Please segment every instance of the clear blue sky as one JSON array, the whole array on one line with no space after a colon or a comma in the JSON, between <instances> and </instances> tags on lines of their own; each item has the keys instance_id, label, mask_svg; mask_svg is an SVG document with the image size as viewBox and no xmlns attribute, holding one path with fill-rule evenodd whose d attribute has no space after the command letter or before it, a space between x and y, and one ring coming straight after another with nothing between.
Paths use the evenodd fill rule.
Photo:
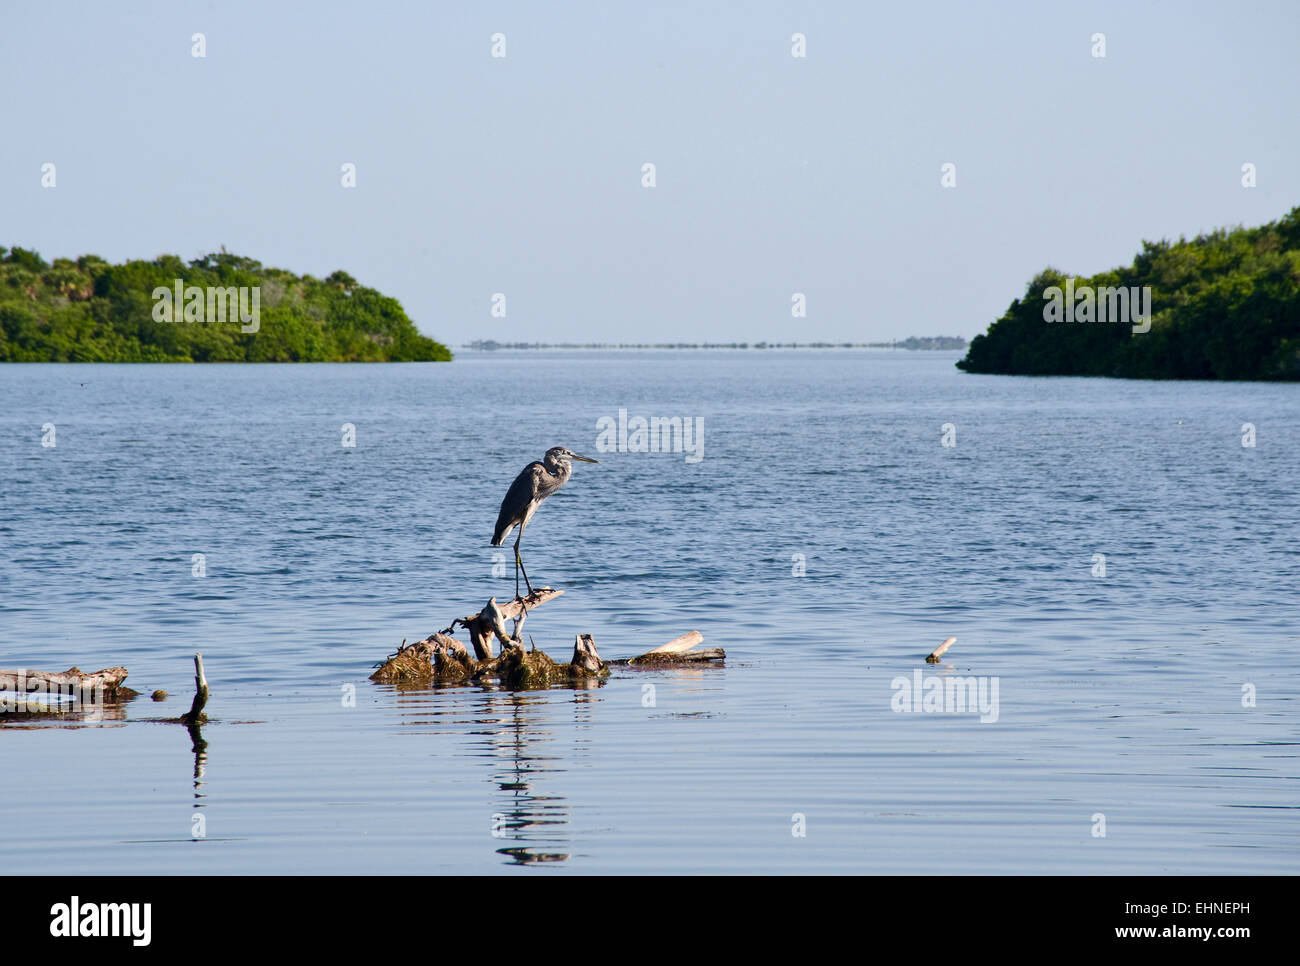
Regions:
<instances>
[{"instance_id":1,"label":"clear blue sky","mask_svg":"<svg viewBox=\"0 0 1300 966\"><path fill-rule=\"evenodd\" d=\"M111 260L227 250L318 277L340 268L401 301L422 330L445 341L878 340L917 334L974 334L984 329L1047 263L1080 275L1130 261L1141 240L1272 220L1300 202L1300 2L1261 3L752 3L496 3L38 2L6 8L0 33L0 244L34 247L48 258L93 252ZM791 293L807 293L808 318L791 318ZM507 294L507 318L489 317L492 293ZM940 166L957 164L957 188L940 188ZM340 187L342 163L357 164L357 188ZM807 59L790 56L792 33L807 35ZM42 163L57 164L57 187L40 187ZM1259 187L1242 188L1240 166L1255 163ZM489 56L494 32L507 35L507 58ZM657 165L657 188L641 187L642 163ZM191 57L192 33L206 34L206 59ZM1107 58L1092 58L1090 36L1105 33Z\"/></svg>"}]
</instances>

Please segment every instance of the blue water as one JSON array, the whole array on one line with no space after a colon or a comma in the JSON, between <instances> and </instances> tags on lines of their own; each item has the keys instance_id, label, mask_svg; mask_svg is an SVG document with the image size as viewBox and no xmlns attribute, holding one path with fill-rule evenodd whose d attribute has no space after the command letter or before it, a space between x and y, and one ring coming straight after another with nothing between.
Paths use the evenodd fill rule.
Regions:
<instances>
[{"instance_id":1,"label":"blue water","mask_svg":"<svg viewBox=\"0 0 1300 966\"><path fill-rule=\"evenodd\" d=\"M953 353L753 351L467 353L449 366L0 366L0 667L127 666L140 696L115 717L74 727L0 725L0 866L11 872L511 872L902 872L1262 873L1299 871L1300 386L979 377L956 372ZM523 542L530 578L566 590L527 621L538 647L566 660L576 632L592 633L603 658L629 657L694 628L729 654L724 668L660 672L617 670L601 688L513 694L481 687L407 692L369 682L372 667L403 639L419 638L513 590L513 573L488 545L499 502L515 473L556 443L597 458L540 509ZM597 452L597 420L628 414L704 419L703 454ZM894 679L917 672L998 683L997 720L965 712L896 713ZM188 708L194 651L202 651L213 692L198 759L183 727L151 721ZM946 636L959 638L939 666L923 659ZM1256 426L1256 446L1242 447L1243 423ZM356 447L341 446L344 423L355 425Z\"/></svg>"}]
</instances>

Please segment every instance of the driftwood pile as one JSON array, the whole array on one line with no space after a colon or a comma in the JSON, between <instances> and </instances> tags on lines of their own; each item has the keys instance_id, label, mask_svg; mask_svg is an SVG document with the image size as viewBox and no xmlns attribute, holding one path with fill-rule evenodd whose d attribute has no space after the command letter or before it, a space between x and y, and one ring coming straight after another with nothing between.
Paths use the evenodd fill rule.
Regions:
<instances>
[{"instance_id":1,"label":"driftwood pile","mask_svg":"<svg viewBox=\"0 0 1300 966\"><path fill-rule=\"evenodd\" d=\"M57 718L88 721L122 717L121 709L124 704L138 696L137 692L123 684L129 673L126 668L118 666L87 673L74 666L65 672L46 672L30 669L0 670L0 721ZM189 728L197 744L202 740L197 728L208 720L204 710L209 697L209 688L204 671L201 654L195 654L195 695L189 712L173 719L151 719L168 723L179 723Z\"/></svg>"},{"instance_id":2,"label":"driftwood pile","mask_svg":"<svg viewBox=\"0 0 1300 966\"><path fill-rule=\"evenodd\" d=\"M693 650L704 638L695 630L647 653L628 659L606 662L600 658L591 634L576 634L573 653L569 663L559 664L535 647L525 650L521 630L530 611L564 593L548 587L500 605L492 597L479 613L456 619L450 626L412 644L403 643L371 676L372 681L412 686L470 684L494 680L508 689L531 689L563 684L581 687L596 683L610 674L610 664L637 667L666 667L723 660L726 654L721 648ZM453 636L458 626L467 630L468 645ZM501 642L501 654L494 654L494 643ZM506 621L514 622L509 632L506 628Z\"/></svg>"}]
</instances>

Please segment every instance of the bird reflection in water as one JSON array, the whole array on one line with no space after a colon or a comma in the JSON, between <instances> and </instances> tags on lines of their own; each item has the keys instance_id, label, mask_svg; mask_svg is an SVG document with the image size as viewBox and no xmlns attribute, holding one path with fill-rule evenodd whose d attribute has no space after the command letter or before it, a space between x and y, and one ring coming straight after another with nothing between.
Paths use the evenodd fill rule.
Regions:
<instances>
[{"instance_id":1,"label":"bird reflection in water","mask_svg":"<svg viewBox=\"0 0 1300 966\"><path fill-rule=\"evenodd\" d=\"M492 814L492 836L513 843L495 850L516 865L567 861L571 853L560 850L570 845L570 806L562 796L543 793L549 775L564 773L565 756L545 753L556 738L542 723L546 704L554 706L560 694L569 696L578 725L590 722L592 703L599 699L595 689L555 689L544 692L490 692L485 695L488 719L499 726L483 737L496 767L492 780L497 784L499 805ZM585 742L577 741L580 750Z\"/></svg>"}]
</instances>

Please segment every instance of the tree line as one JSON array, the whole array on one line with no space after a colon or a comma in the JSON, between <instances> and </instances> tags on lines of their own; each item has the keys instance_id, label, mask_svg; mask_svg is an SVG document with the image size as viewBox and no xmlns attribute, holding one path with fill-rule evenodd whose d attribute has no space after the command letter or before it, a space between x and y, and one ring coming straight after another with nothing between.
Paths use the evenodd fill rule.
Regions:
<instances>
[{"instance_id":1,"label":"tree line","mask_svg":"<svg viewBox=\"0 0 1300 966\"><path fill-rule=\"evenodd\" d=\"M48 263L34 250L0 247L0 361L31 362L266 362L449 361L452 353L446 346L420 333L398 301L362 284L340 270L322 279L264 266L258 261L222 251L186 262L174 255L113 265L93 254ZM233 319L213 318L197 309L188 315L180 303L161 311L162 289L173 293L179 280L183 289L221 294L232 289L257 289L258 322L242 326L236 310Z\"/></svg>"},{"instance_id":2,"label":"tree line","mask_svg":"<svg viewBox=\"0 0 1300 966\"><path fill-rule=\"evenodd\" d=\"M1132 264L1085 278L1069 277L1050 267L1039 273L986 333L975 337L958 367L968 372L1037 375L1079 375L1161 379L1300 380L1300 206L1277 221L1253 228L1222 229L1172 243L1146 241ZM1150 318L1113 318L1115 305L1132 310L1138 294L1149 296ZM1121 301L1113 296L1121 289L1136 296ZM1062 292L1076 295L1069 305Z\"/></svg>"}]
</instances>

